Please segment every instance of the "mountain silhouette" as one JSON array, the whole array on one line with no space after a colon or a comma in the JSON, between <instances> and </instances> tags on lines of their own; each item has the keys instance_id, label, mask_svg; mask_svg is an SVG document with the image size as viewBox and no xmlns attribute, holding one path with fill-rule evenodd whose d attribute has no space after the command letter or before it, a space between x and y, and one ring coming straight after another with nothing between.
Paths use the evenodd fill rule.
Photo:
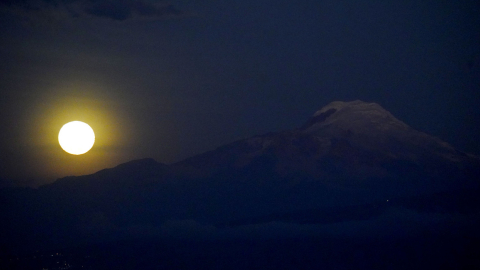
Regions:
<instances>
[{"instance_id":1,"label":"mountain silhouette","mask_svg":"<svg viewBox=\"0 0 480 270\"><path fill-rule=\"evenodd\" d=\"M442 140L411 128L377 104L358 101L348 102L332 102L318 111L299 128L256 136L234 142L170 165L159 163L152 159L135 160L90 175L65 177L37 189L19 188L7 188L0 190L2 221L0 225L3 251L8 252L44 249L125 239L160 238L247 237L246 227L254 231L267 226L272 234L282 235L284 228L277 224L305 225L352 224L356 222L372 222L393 216L423 218L425 213L430 219L432 213L461 216L463 220L472 215L476 217L480 210L479 189L480 161L478 157L461 152ZM391 229L374 223L378 230L393 237ZM444 228L444 223L431 221L439 228Z\"/></svg>"}]
</instances>

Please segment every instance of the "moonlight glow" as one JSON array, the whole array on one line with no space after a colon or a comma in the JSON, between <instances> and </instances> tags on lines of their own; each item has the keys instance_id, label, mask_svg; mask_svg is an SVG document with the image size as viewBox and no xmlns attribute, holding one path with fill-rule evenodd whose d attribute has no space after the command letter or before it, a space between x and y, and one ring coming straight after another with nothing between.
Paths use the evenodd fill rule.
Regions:
<instances>
[{"instance_id":1,"label":"moonlight glow","mask_svg":"<svg viewBox=\"0 0 480 270\"><path fill-rule=\"evenodd\" d=\"M95 135L93 129L87 124L83 122L78 121L74 121L66 124L61 128L58 137L59 143L63 150L71 154L76 155L80 155L85 153L89 151L93 147L95 140Z\"/></svg>"}]
</instances>

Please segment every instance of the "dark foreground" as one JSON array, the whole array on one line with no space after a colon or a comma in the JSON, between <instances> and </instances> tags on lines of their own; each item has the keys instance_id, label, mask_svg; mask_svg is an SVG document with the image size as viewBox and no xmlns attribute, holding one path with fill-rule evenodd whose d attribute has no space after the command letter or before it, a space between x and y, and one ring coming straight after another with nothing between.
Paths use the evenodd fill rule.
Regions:
<instances>
[{"instance_id":1,"label":"dark foreground","mask_svg":"<svg viewBox=\"0 0 480 270\"><path fill-rule=\"evenodd\" d=\"M480 269L480 214L479 191L471 189L433 194L429 196L403 198L376 203L336 209L332 212L316 210L272 215L223 224L212 225L190 220L170 220L157 227L131 226L127 234L119 235L120 229L114 234L110 231L92 230L86 238L70 236L72 240L49 247L38 245L39 250L25 248L7 249L7 243L3 243L5 247L0 254L0 270L63 269ZM42 243L48 242L46 237Z\"/></svg>"},{"instance_id":2,"label":"dark foreground","mask_svg":"<svg viewBox=\"0 0 480 270\"><path fill-rule=\"evenodd\" d=\"M480 240L478 236L460 232L448 235L440 235L433 233L407 238L394 239L326 238L305 238L249 240L225 240L221 241L195 240L121 241L60 250L54 250L18 256L2 257L0 269L198 269L480 269Z\"/></svg>"}]
</instances>

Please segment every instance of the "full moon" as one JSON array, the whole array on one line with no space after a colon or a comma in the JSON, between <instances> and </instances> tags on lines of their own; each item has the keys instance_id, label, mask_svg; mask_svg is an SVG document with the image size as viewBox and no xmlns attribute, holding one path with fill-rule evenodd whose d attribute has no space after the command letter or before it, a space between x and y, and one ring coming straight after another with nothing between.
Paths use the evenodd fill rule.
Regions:
<instances>
[{"instance_id":1,"label":"full moon","mask_svg":"<svg viewBox=\"0 0 480 270\"><path fill-rule=\"evenodd\" d=\"M95 135L93 129L87 124L83 122L79 121L73 121L64 125L60 130L58 137L59 143L62 149L68 153L75 155L80 155L85 153L89 151L93 147L95 140Z\"/></svg>"}]
</instances>

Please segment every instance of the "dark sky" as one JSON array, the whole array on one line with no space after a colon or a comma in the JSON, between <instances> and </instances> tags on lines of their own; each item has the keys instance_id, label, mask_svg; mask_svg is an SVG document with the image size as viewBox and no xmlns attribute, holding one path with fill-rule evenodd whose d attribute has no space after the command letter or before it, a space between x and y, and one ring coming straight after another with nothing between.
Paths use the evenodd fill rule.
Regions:
<instances>
[{"instance_id":1,"label":"dark sky","mask_svg":"<svg viewBox=\"0 0 480 270\"><path fill-rule=\"evenodd\" d=\"M154 157L158 162L171 163L239 139L255 135L299 127L317 110L334 100L360 100L376 102L412 127L437 136L463 151L480 154L480 1L393 0L295 1L271 0L216 1L174 0L169 2L141 0L22 0L16 1L0 1L0 185L32 185L49 182L63 176L87 174L137 158ZM96 132L96 144L90 152L81 156L68 155L58 146L57 137L61 125L74 120L86 121Z\"/></svg>"}]
</instances>

